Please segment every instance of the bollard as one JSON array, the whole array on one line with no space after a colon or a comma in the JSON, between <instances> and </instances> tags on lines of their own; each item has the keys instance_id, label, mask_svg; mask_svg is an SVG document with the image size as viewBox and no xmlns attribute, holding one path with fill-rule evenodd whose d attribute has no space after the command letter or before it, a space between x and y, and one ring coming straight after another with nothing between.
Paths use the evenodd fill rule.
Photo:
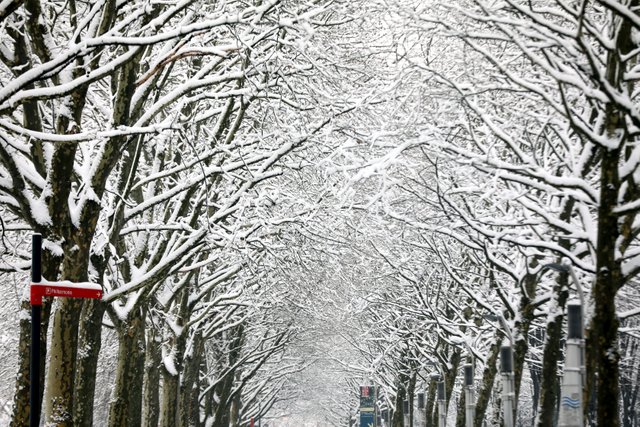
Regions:
<instances>
[{"instance_id":1,"label":"bollard","mask_svg":"<svg viewBox=\"0 0 640 427\"><path fill-rule=\"evenodd\" d=\"M567 307L568 309L568 332L566 344L566 356L562 381L559 417L559 427L583 427L583 407L582 403L584 362L583 357L583 331L582 306L578 303L569 303Z\"/></svg>"},{"instance_id":2,"label":"bollard","mask_svg":"<svg viewBox=\"0 0 640 427\"><path fill-rule=\"evenodd\" d=\"M445 383L443 379L437 383L437 393L438 415L438 427L446 427L446 394Z\"/></svg>"},{"instance_id":3,"label":"bollard","mask_svg":"<svg viewBox=\"0 0 640 427\"><path fill-rule=\"evenodd\" d=\"M465 427L473 427L474 423L475 413L475 399L473 387L473 376L474 378L473 366L470 364L466 364L464 367L464 375L465 405Z\"/></svg>"},{"instance_id":4,"label":"bollard","mask_svg":"<svg viewBox=\"0 0 640 427\"><path fill-rule=\"evenodd\" d=\"M501 357L501 371L503 383L503 411L504 427L514 427L515 390L513 368L513 361L512 346L503 346L500 351Z\"/></svg>"},{"instance_id":5,"label":"bollard","mask_svg":"<svg viewBox=\"0 0 640 427\"><path fill-rule=\"evenodd\" d=\"M425 396L424 392L420 392L417 394L418 408L419 409L425 409Z\"/></svg>"}]
</instances>

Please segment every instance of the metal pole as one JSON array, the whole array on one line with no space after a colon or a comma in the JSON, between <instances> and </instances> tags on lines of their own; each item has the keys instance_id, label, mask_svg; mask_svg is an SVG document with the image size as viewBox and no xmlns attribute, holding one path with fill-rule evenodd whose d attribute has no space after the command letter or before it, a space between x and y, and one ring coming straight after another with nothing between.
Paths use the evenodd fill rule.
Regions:
<instances>
[{"instance_id":1,"label":"metal pole","mask_svg":"<svg viewBox=\"0 0 640 427\"><path fill-rule=\"evenodd\" d=\"M465 427L474 427L475 411L475 399L473 387L473 376L474 378L473 366L469 364L464 365L465 395Z\"/></svg>"},{"instance_id":2,"label":"metal pole","mask_svg":"<svg viewBox=\"0 0 640 427\"><path fill-rule=\"evenodd\" d=\"M31 337L30 360L30 427L38 427L40 420L40 412L41 408L40 401L40 351L41 315L42 303L41 299L38 301L31 300ZM41 270L42 237L39 233L32 236L32 255L31 278L31 283L37 283L41 282Z\"/></svg>"},{"instance_id":3,"label":"metal pole","mask_svg":"<svg viewBox=\"0 0 640 427\"><path fill-rule=\"evenodd\" d=\"M437 388L438 410L438 427L446 427L446 392L444 379L443 379L437 383Z\"/></svg>"},{"instance_id":4,"label":"metal pole","mask_svg":"<svg viewBox=\"0 0 640 427\"><path fill-rule=\"evenodd\" d=\"M568 303L568 334L566 344L566 354L564 370L561 388L561 397L559 419L559 426L564 427L581 427L583 424L583 406L582 402L583 384L583 332L582 309L582 304Z\"/></svg>"}]
</instances>

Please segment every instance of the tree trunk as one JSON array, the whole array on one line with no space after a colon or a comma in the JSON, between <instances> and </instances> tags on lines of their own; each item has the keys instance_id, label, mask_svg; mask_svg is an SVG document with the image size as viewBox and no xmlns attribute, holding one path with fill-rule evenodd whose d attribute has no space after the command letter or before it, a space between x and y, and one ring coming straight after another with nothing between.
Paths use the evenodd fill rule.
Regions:
<instances>
[{"instance_id":1,"label":"tree trunk","mask_svg":"<svg viewBox=\"0 0 640 427\"><path fill-rule=\"evenodd\" d=\"M95 391L98 359L101 347L102 321L106 307L104 303L100 301L91 300L84 303L81 315L81 323L79 336L77 369L75 375L74 408L73 418L75 427L91 427L93 423L94 397Z\"/></svg>"},{"instance_id":2,"label":"tree trunk","mask_svg":"<svg viewBox=\"0 0 640 427\"><path fill-rule=\"evenodd\" d=\"M177 425L178 417L178 397L180 376L178 372L170 372L165 368L163 366L162 375L163 380L162 385L162 399L160 421L160 426L165 427L173 427Z\"/></svg>"},{"instance_id":3,"label":"tree trunk","mask_svg":"<svg viewBox=\"0 0 640 427\"><path fill-rule=\"evenodd\" d=\"M141 310L136 310L130 313L129 319L118 331L119 339L118 366L116 372L116 380L109 412L108 427L120 427L137 426L141 424L142 410L142 394L145 354L145 337L144 333L145 313Z\"/></svg>"},{"instance_id":4,"label":"tree trunk","mask_svg":"<svg viewBox=\"0 0 640 427\"><path fill-rule=\"evenodd\" d=\"M16 376L14 399L11 427L29 426L30 396L30 344L31 338L30 303L26 299L22 304L22 316L19 324L20 330L18 345L18 372ZM42 307L40 345L41 352L40 365L40 401L42 406L44 392L47 352L47 338L52 304L50 298L44 298ZM42 274L45 279L55 281L58 277L58 271L60 264L60 259L54 256L48 251L44 250L42 256Z\"/></svg>"},{"instance_id":5,"label":"tree trunk","mask_svg":"<svg viewBox=\"0 0 640 427\"><path fill-rule=\"evenodd\" d=\"M50 354L50 364L47 375L47 386L44 401L46 423L60 427L73 427L73 386L76 364L78 332L78 323L82 306L82 300L66 299L60 299L60 304L54 315Z\"/></svg>"},{"instance_id":6,"label":"tree trunk","mask_svg":"<svg viewBox=\"0 0 640 427\"><path fill-rule=\"evenodd\" d=\"M193 353L185 359L183 380L180 385L179 400L179 426L186 427L193 425L197 425L199 417L199 406L198 402L199 390L198 384L199 380L200 369L202 365L202 356L204 352L204 341L199 333L194 337L193 348Z\"/></svg>"},{"instance_id":7,"label":"tree trunk","mask_svg":"<svg viewBox=\"0 0 640 427\"><path fill-rule=\"evenodd\" d=\"M497 373L497 362L503 335L501 331L496 331L496 335L495 340L490 349L489 352L483 374L482 384L478 394L476 405L476 413L474 423L474 427L482 427L486 412L490 399L494 383L495 377Z\"/></svg>"},{"instance_id":8,"label":"tree trunk","mask_svg":"<svg viewBox=\"0 0 640 427\"><path fill-rule=\"evenodd\" d=\"M465 409L466 403L466 398L464 390L460 394L460 398L458 399L457 412L455 426L458 427L465 427L466 415Z\"/></svg>"},{"instance_id":9,"label":"tree trunk","mask_svg":"<svg viewBox=\"0 0 640 427\"><path fill-rule=\"evenodd\" d=\"M392 427L404 427L404 401L406 396L406 392L402 376L400 382L397 388L394 412L392 422Z\"/></svg>"},{"instance_id":10,"label":"tree trunk","mask_svg":"<svg viewBox=\"0 0 640 427\"><path fill-rule=\"evenodd\" d=\"M181 389L180 385L183 372L183 361L185 357L186 344L189 331L188 327L184 326L189 315L189 295L188 288L181 290L180 299L180 305L178 306L176 324L182 328L177 336L173 337L171 352L172 350L173 366L174 372L169 371L164 363L162 368L163 378L163 389L161 409L160 425L164 427L174 427L179 425L179 415L180 395Z\"/></svg>"},{"instance_id":11,"label":"tree trunk","mask_svg":"<svg viewBox=\"0 0 640 427\"><path fill-rule=\"evenodd\" d=\"M159 395L160 383L160 371L162 362L160 348L160 342L157 336L157 332L150 329L147 333L147 339L145 353L145 370L143 400L143 404L142 427L156 427L159 425L160 410L160 399Z\"/></svg>"},{"instance_id":12,"label":"tree trunk","mask_svg":"<svg viewBox=\"0 0 640 427\"><path fill-rule=\"evenodd\" d=\"M589 344L595 348L586 354L595 360L588 365L596 369L597 411L597 425L619 427L619 365L620 355L617 346L617 340L619 324L616 313L615 296L625 282L621 269L621 261L616 254L620 235L619 218L614 211L621 198L621 182L618 169L628 135L626 119L621 107L617 106L617 100L613 99L606 104L605 130L607 139L612 142L619 141L617 147L603 147L601 165L596 256L596 280L592 292L595 308L589 336ZM634 55L627 59L622 58L636 48L636 43L632 36L633 24L629 18L622 18L618 15L613 18L612 27L615 31L612 38L616 43L616 47L608 52L605 78L614 90L627 91L633 90L625 76L632 63ZM632 0L628 5L630 10L638 10L639 0Z\"/></svg>"},{"instance_id":13,"label":"tree trunk","mask_svg":"<svg viewBox=\"0 0 640 427\"><path fill-rule=\"evenodd\" d=\"M427 391L425 409L425 415L426 427L437 427L437 422L434 426L433 420L435 408L436 390L436 381L430 381Z\"/></svg>"},{"instance_id":14,"label":"tree trunk","mask_svg":"<svg viewBox=\"0 0 640 427\"><path fill-rule=\"evenodd\" d=\"M515 405L517 406L526 357L529 346L529 333L531 322L534 320L535 308L532 303L535 299L535 295L537 287L537 274L527 274L524 279L523 287L527 295L522 295L519 308L519 315L515 323L516 336L514 337L513 350L514 364L513 368L514 372ZM529 268L534 269L539 265L537 258L533 258L529 263Z\"/></svg>"},{"instance_id":15,"label":"tree trunk","mask_svg":"<svg viewBox=\"0 0 640 427\"><path fill-rule=\"evenodd\" d=\"M216 390L217 397L219 398L219 402L215 405L214 414L215 421L212 427L228 427L230 420L229 416L230 414L230 407L229 403L231 396L231 392L234 380L234 376L233 373L229 373Z\"/></svg>"},{"instance_id":16,"label":"tree trunk","mask_svg":"<svg viewBox=\"0 0 640 427\"><path fill-rule=\"evenodd\" d=\"M620 357L616 342L618 333L619 322L616 315L615 298L617 291L623 283L620 262L616 259L615 248L619 234L618 230L617 217L612 211L617 204L618 190L620 185L618 173L619 150L603 150L599 215L598 227L597 268L596 281L592 294L595 306L595 311L591 326L590 344L595 346L595 355L597 402L597 425L619 427L619 361Z\"/></svg>"},{"instance_id":17,"label":"tree trunk","mask_svg":"<svg viewBox=\"0 0 640 427\"><path fill-rule=\"evenodd\" d=\"M549 319L547 324L545 346L543 354L543 360L541 374L541 390L540 403L536 425L542 427L555 425L557 418L559 391L560 384L558 380L558 374L557 367L562 355L561 342L563 321L564 317L563 312L568 296L568 278L567 274L561 274L557 279L553 292L554 296L554 303L550 308Z\"/></svg>"},{"instance_id":18,"label":"tree trunk","mask_svg":"<svg viewBox=\"0 0 640 427\"><path fill-rule=\"evenodd\" d=\"M529 372L532 383L532 403L533 417L531 425L535 425L535 420L537 417L537 412L539 405L540 396L541 380L541 365L539 370L537 366L530 364ZM536 339L543 341L544 337L543 328L537 328L533 331L531 340Z\"/></svg>"},{"instance_id":19,"label":"tree trunk","mask_svg":"<svg viewBox=\"0 0 640 427\"><path fill-rule=\"evenodd\" d=\"M446 402L446 408L448 409L452 396L455 384L455 379L457 375L461 359L461 351L459 347L455 347L452 352L452 354L449 363L451 367L445 374Z\"/></svg>"}]
</instances>

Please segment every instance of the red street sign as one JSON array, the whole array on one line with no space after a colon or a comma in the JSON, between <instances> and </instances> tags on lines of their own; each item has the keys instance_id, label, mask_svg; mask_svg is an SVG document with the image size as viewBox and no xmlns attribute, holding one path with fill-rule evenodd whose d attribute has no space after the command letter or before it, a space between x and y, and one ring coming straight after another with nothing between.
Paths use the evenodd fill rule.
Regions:
<instances>
[{"instance_id":1,"label":"red street sign","mask_svg":"<svg viewBox=\"0 0 640 427\"><path fill-rule=\"evenodd\" d=\"M70 282L47 282L45 283L32 283L30 287L30 299L31 305L42 305L42 297L55 297L80 298L101 299L103 294L100 286L96 284L86 283L81 283L73 284Z\"/></svg>"}]
</instances>

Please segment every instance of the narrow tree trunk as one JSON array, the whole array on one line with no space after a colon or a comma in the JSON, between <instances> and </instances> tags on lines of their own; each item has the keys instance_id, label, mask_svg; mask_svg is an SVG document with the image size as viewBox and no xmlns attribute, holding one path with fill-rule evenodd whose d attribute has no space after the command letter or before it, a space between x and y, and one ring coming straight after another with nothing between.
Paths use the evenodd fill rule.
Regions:
<instances>
[{"instance_id":1,"label":"narrow tree trunk","mask_svg":"<svg viewBox=\"0 0 640 427\"><path fill-rule=\"evenodd\" d=\"M77 369L75 373L74 410L73 417L75 427L91 427L93 423L94 399L98 359L101 347L102 325L102 319L106 308L104 302L91 300L85 302L82 310L79 336Z\"/></svg>"},{"instance_id":2,"label":"narrow tree trunk","mask_svg":"<svg viewBox=\"0 0 640 427\"><path fill-rule=\"evenodd\" d=\"M73 390L74 374L76 366L76 355L78 334L78 323L82 306L82 300L61 299L54 316L51 345L50 350L50 365L48 370L46 394L44 399L46 423L61 427L73 427Z\"/></svg>"},{"instance_id":3,"label":"narrow tree trunk","mask_svg":"<svg viewBox=\"0 0 640 427\"><path fill-rule=\"evenodd\" d=\"M30 400L29 396L30 380L30 362L31 316L29 299L22 301L21 306L19 327L20 331L18 346L18 353L19 357L18 364L18 371L16 377L13 404L13 409L11 427L18 427L29 426L29 420Z\"/></svg>"},{"instance_id":4,"label":"narrow tree trunk","mask_svg":"<svg viewBox=\"0 0 640 427\"><path fill-rule=\"evenodd\" d=\"M392 427L404 427L404 401L406 397L406 392L404 384L404 378L401 377L400 382L397 388L395 403L395 407L392 422Z\"/></svg>"},{"instance_id":5,"label":"narrow tree trunk","mask_svg":"<svg viewBox=\"0 0 640 427\"><path fill-rule=\"evenodd\" d=\"M238 427L239 423L240 409L241 404L239 395L236 395L232 400L231 407L229 413L229 427Z\"/></svg>"},{"instance_id":6,"label":"narrow tree trunk","mask_svg":"<svg viewBox=\"0 0 640 427\"><path fill-rule=\"evenodd\" d=\"M165 368L163 366L162 373L162 399L160 421L160 426L165 427L174 427L177 425L179 381L180 380L180 376L178 372L170 372Z\"/></svg>"},{"instance_id":7,"label":"narrow tree trunk","mask_svg":"<svg viewBox=\"0 0 640 427\"><path fill-rule=\"evenodd\" d=\"M531 426L535 425L535 420L537 417L537 413L539 405L540 396L541 380L541 365L540 367L540 371L537 367L530 364L529 372L532 383L532 403L533 417L531 421ZM543 341L544 337L543 328L536 328L532 334L531 340L536 339Z\"/></svg>"},{"instance_id":8,"label":"narrow tree trunk","mask_svg":"<svg viewBox=\"0 0 640 427\"><path fill-rule=\"evenodd\" d=\"M461 359L461 351L459 347L453 349L449 364L451 368L447 371L445 375L446 401L446 408L448 409L452 396L455 384L455 379L457 375Z\"/></svg>"},{"instance_id":9,"label":"narrow tree trunk","mask_svg":"<svg viewBox=\"0 0 640 427\"><path fill-rule=\"evenodd\" d=\"M108 427L120 427L137 426L141 424L142 410L142 393L144 369L145 341L144 329L145 315L142 310L134 310L125 324L118 330L119 340L118 362L115 385L109 411Z\"/></svg>"},{"instance_id":10,"label":"narrow tree trunk","mask_svg":"<svg viewBox=\"0 0 640 427\"><path fill-rule=\"evenodd\" d=\"M160 343L157 337L157 332L151 330L147 332L147 337L145 359L145 374L144 381L143 404L142 427L157 427L159 424L160 410L160 398L159 394L160 384L161 361Z\"/></svg>"},{"instance_id":11,"label":"narrow tree trunk","mask_svg":"<svg viewBox=\"0 0 640 427\"><path fill-rule=\"evenodd\" d=\"M233 384L233 373L229 373L227 376L222 382L219 387L216 388L216 393L219 401L215 406L214 413L215 413L214 417L215 421L212 427L228 427L230 420L230 404L231 392Z\"/></svg>"},{"instance_id":12,"label":"narrow tree trunk","mask_svg":"<svg viewBox=\"0 0 640 427\"><path fill-rule=\"evenodd\" d=\"M619 361L620 357L616 342L618 333L619 322L616 314L615 297L619 288L623 282L620 263L616 258L615 249L617 239L619 234L618 230L617 217L612 211L617 204L618 190L620 185L618 173L619 150L603 150L600 200L598 230L597 263L596 281L592 294L595 305L595 309L590 336L590 343L595 346L595 364L597 371L596 383L597 395L597 425L619 427Z\"/></svg>"},{"instance_id":13,"label":"narrow tree trunk","mask_svg":"<svg viewBox=\"0 0 640 427\"><path fill-rule=\"evenodd\" d=\"M436 399L436 381L430 381L427 391L425 409L425 415L426 427L437 427L437 422L434 426L435 399Z\"/></svg>"},{"instance_id":14,"label":"narrow tree trunk","mask_svg":"<svg viewBox=\"0 0 640 427\"><path fill-rule=\"evenodd\" d=\"M184 327L173 339L172 348L173 367L174 371L169 371L163 363L163 387L161 409L160 425L164 427L174 427L179 425L179 406L181 389L180 384L183 371L183 360L185 356L186 343L188 334L188 328ZM185 325L188 314L188 302L189 292L186 288L181 291L180 298L180 304L178 307L176 324L181 327Z\"/></svg>"},{"instance_id":15,"label":"narrow tree trunk","mask_svg":"<svg viewBox=\"0 0 640 427\"><path fill-rule=\"evenodd\" d=\"M554 301L550 309L549 318L546 330L546 336L541 375L542 380L541 387L540 405L538 411L537 426L542 427L555 425L557 415L560 386L558 379L558 371L557 367L562 355L561 348L561 342L563 321L564 317L563 312L568 296L568 289L567 291L568 279L567 274L562 274L558 278L554 287Z\"/></svg>"},{"instance_id":16,"label":"narrow tree trunk","mask_svg":"<svg viewBox=\"0 0 640 427\"><path fill-rule=\"evenodd\" d=\"M193 425L197 425L197 420L199 412L198 397L199 394L198 389L199 376L203 352L204 354L204 341L201 336L201 334L197 334L192 345L194 349L192 354L188 355L185 360L183 380L180 385L179 400L179 427L187 427Z\"/></svg>"},{"instance_id":17,"label":"narrow tree trunk","mask_svg":"<svg viewBox=\"0 0 640 427\"><path fill-rule=\"evenodd\" d=\"M497 371L497 362L501 343L504 335L499 331L496 331L496 335L495 340L489 351L489 352L483 374L482 384L478 394L476 405L476 413L474 423L474 427L482 427L486 412L490 399Z\"/></svg>"},{"instance_id":18,"label":"narrow tree trunk","mask_svg":"<svg viewBox=\"0 0 640 427\"><path fill-rule=\"evenodd\" d=\"M13 411L10 426L15 427L29 425L30 397L30 345L31 337L30 304L29 300L23 300L21 307L23 315L20 319L20 332L18 344L18 372L16 376ZM41 351L40 366L40 402L43 402L46 366L48 330L52 305L50 298L44 298L42 308L40 346ZM42 256L42 276L48 280L57 280L60 263L60 259L52 256L51 252L44 250Z\"/></svg>"},{"instance_id":19,"label":"narrow tree trunk","mask_svg":"<svg viewBox=\"0 0 640 427\"><path fill-rule=\"evenodd\" d=\"M522 295L519 308L519 315L515 322L515 329L516 333L513 352L514 358L514 377L515 399L515 405L517 406L526 357L529 346L529 330L534 317L535 308L532 303L534 301L537 287L537 275L533 274L527 274L524 279L523 288L527 295ZM529 263L529 268L533 270L539 265L538 259L534 258Z\"/></svg>"}]
</instances>

